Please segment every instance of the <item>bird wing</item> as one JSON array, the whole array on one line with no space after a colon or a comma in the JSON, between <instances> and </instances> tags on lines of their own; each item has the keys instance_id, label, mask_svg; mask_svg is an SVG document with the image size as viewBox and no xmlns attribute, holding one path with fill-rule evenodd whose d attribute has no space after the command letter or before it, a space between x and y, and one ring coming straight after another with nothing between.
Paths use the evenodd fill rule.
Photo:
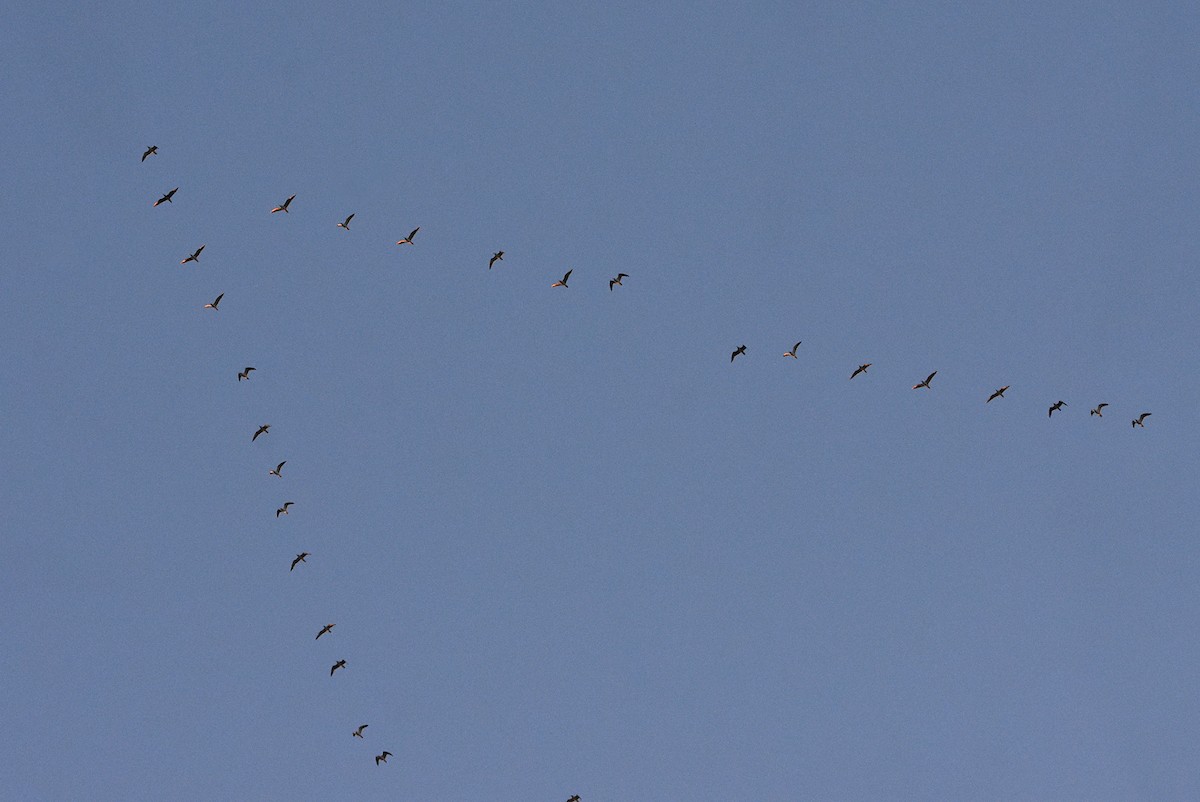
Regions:
<instances>
[{"instance_id":1,"label":"bird wing","mask_svg":"<svg viewBox=\"0 0 1200 802\"><path fill-rule=\"evenodd\" d=\"M611 279L609 283L610 287L610 293L612 290L614 285L617 283L615 279L612 280Z\"/></svg>"},{"instance_id":2,"label":"bird wing","mask_svg":"<svg viewBox=\"0 0 1200 802\"><path fill-rule=\"evenodd\" d=\"M630 277L627 275L629 274L619 273L617 277L619 279L626 277Z\"/></svg>"},{"instance_id":3,"label":"bird wing","mask_svg":"<svg viewBox=\"0 0 1200 802\"><path fill-rule=\"evenodd\" d=\"M1102 409L1110 404L1106 403L1102 403L1097 406L1097 409Z\"/></svg>"},{"instance_id":4,"label":"bird wing","mask_svg":"<svg viewBox=\"0 0 1200 802\"><path fill-rule=\"evenodd\" d=\"M286 463L286 461L282 461L284 462L279 463L276 469L278 473Z\"/></svg>"},{"instance_id":5,"label":"bird wing","mask_svg":"<svg viewBox=\"0 0 1200 802\"><path fill-rule=\"evenodd\" d=\"M345 220L343 224L343 225L347 225L350 221L355 215L356 214L351 213Z\"/></svg>"},{"instance_id":6,"label":"bird wing","mask_svg":"<svg viewBox=\"0 0 1200 802\"><path fill-rule=\"evenodd\" d=\"M793 347L792 351L793 355L798 350L798 346L802 343L799 340Z\"/></svg>"},{"instance_id":7,"label":"bird wing","mask_svg":"<svg viewBox=\"0 0 1200 802\"><path fill-rule=\"evenodd\" d=\"M937 373L937 371L933 371L926 379L924 384L928 385Z\"/></svg>"},{"instance_id":8,"label":"bird wing","mask_svg":"<svg viewBox=\"0 0 1200 802\"><path fill-rule=\"evenodd\" d=\"M286 208L292 201L296 196L294 193L292 196L289 196L283 205Z\"/></svg>"},{"instance_id":9,"label":"bird wing","mask_svg":"<svg viewBox=\"0 0 1200 802\"><path fill-rule=\"evenodd\" d=\"M222 299L224 295L224 293L220 293L214 301L212 306L216 307Z\"/></svg>"},{"instance_id":10,"label":"bird wing","mask_svg":"<svg viewBox=\"0 0 1200 802\"><path fill-rule=\"evenodd\" d=\"M420 227L417 227L410 233L406 239L410 241L410 243L414 236L415 238L416 233L420 230Z\"/></svg>"},{"instance_id":11,"label":"bird wing","mask_svg":"<svg viewBox=\"0 0 1200 802\"><path fill-rule=\"evenodd\" d=\"M199 254L203 251L206 246L202 244L195 252L193 255L193 258L197 258Z\"/></svg>"}]
</instances>

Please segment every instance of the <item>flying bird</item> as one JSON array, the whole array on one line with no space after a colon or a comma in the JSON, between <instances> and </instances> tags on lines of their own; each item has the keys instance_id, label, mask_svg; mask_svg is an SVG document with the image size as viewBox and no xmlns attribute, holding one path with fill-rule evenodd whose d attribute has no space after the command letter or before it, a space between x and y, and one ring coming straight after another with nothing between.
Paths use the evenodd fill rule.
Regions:
<instances>
[{"instance_id":1,"label":"flying bird","mask_svg":"<svg viewBox=\"0 0 1200 802\"><path fill-rule=\"evenodd\" d=\"M1136 427L1140 426L1144 429L1144 420L1152 414L1148 412L1144 412L1139 415L1139 417L1131 421L1131 426Z\"/></svg>"},{"instance_id":2,"label":"flying bird","mask_svg":"<svg viewBox=\"0 0 1200 802\"><path fill-rule=\"evenodd\" d=\"M287 198L282 204L275 207L271 210L271 213L275 213L281 211L288 213L289 211L288 207L292 201L296 196L294 193L293 195Z\"/></svg>"},{"instance_id":3,"label":"flying bird","mask_svg":"<svg viewBox=\"0 0 1200 802\"><path fill-rule=\"evenodd\" d=\"M1004 397L1004 393L1011 387L1006 385L998 389L990 395L985 403L990 403L990 401L995 399Z\"/></svg>"},{"instance_id":4,"label":"flying bird","mask_svg":"<svg viewBox=\"0 0 1200 802\"><path fill-rule=\"evenodd\" d=\"M742 344L736 349L732 352L731 357L731 364L737 355L744 355L746 352L746 345Z\"/></svg>"},{"instance_id":5,"label":"flying bird","mask_svg":"<svg viewBox=\"0 0 1200 802\"><path fill-rule=\"evenodd\" d=\"M629 274L619 273L615 278L611 279L609 283L611 292L614 286L622 286L622 279L629 276L627 275Z\"/></svg>"},{"instance_id":6,"label":"flying bird","mask_svg":"<svg viewBox=\"0 0 1200 802\"><path fill-rule=\"evenodd\" d=\"M495 262L503 260L504 251L501 250L493 254L489 262L488 269L490 270Z\"/></svg>"},{"instance_id":7,"label":"flying bird","mask_svg":"<svg viewBox=\"0 0 1200 802\"><path fill-rule=\"evenodd\" d=\"M568 802L580 802L581 797L577 794L571 797L566 801Z\"/></svg>"},{"instance_id":8,"label":"flying bird","mask_svg":"<svg viewBox=\"0 0 1200 802\"><path fill-rule=\"evenodd\" d=\"M1103 408L1109 405L1108 403L1100 403L1094 408L1090 411L1090 415L1093 416L1104 417L1102 412Z\"/></svg>"},{"instance_id":9,"label":"flying bird","mask_svg":"<svg viewBox=\"0 0 1200 802\"><path fill-rule=\"evenodd\" d=\"M286 464L286 460L278 464L278 466L274 469L269 471L269 475L273 475L277 477L281 478L281 471L282 467Z\"/></svg>"},{"instance_id":10,"label":"flying bird","mask_svg":"<svg viewBox=\"0 0 1200 802\"><path fill-rule=\"evenodd\" d=\"M386 763L388 757L393 754L385 750L379 755L375 757L375 761L378 766L381 763Z\"/></svg>"},{"instance_id":11,"label":"flying bird","mask_svg":"<svg viewBox=\"0 0 1200 802\"><path fill-rule=\"evenodd\" d=\"M290 571L294 569L298 563L306 562L306 557L312 555L307 552L302 552L297 555L295 559L292 561Z\"/></svg>"},{"instance_id":12,"label":"flying bird","mask_svg":"<svg viewBox=\"0 0 1200 802\"><path fill-rule=\"evenodd\" d=\"M256 440L258 436L268 433L271 426L270 424L263 424L257 430L252 437L252 442Z\"/></svg>"},{"instance_id":13,"label":"flying bird","mask_svg":"<svg viewBox=\"0 0 1200 802\"><path fill-rule=\"evenodd\" d=\"M932 373L927 376L924 380L917 384L912 386L914 390L922 388L931 389L930 384L931 381L937 373L937 371L933 371Z\"/></svg>"},{"instance_id":14,"label":"flying bird","mask_svg":"<svg viewBox=\"0 0 1200 802\"><path fill-rule=\"evenodd\" d=\"M155 145L147 147L146 151L142 154L141 161L143 162L151 155L156 155L159 148Z\"/></svg>"},{"instance_id":15,"label":"flying bird","mask_svg":"<svg viewBox=\"0 0 1200 802\"><path fill-rule=\"evenodd\" d=\"M1048 417L1052 417L1053 412L1061 410L1062 408L1066 406L1065 401L1060 400L1053 404L1049 408Z\"/></svg>"},{"instance_id":16,"label":"flying bird","mask_svg":"<svg viewBox=\"0 0 1200 802\"><path fill-rule=\"evenodd\" d=\"M413 244L413 239L418 231L420 230L420 227L417 227L410 232L408 236L402 239L395 244L399 245L408 244Z\"/></svg>"},{"instance_id":17,"label":"flying bird","mask_svg":"<svg viewBox=\"0 0 1200 802\"><path fill-rule=\"evenodd\" d=\"M331 632L335 625L336 624L331 623L325 625L317 634L315 639L319 639L323 635Z\"/></svg>"},{"instance_id":18,"label":"flying bird","mask_svg":"<svg viewBox=\"0 0 1200 802\"><path fill-rule=\"evenodd\" d=\"M798 348L801 343L802 342L798 341L791 350L784 353L783 356L790 357L794 359L798 358L797 355Z\"/></svg>"},{"instance_id":19,"label":"flying bird","mask_svg":"<svg viewBox=\"0 0 1200 802\"><path fill-rule=\"evenodd\" d=\"M361 724L354 732L353 730L352 736L362 739L364 738L363 731L370 725L366 724Z\"/></svg>"},{"instance_id":20,"label":"flying bird","mask_svg":"<svg viewBox=\"0 0 1200 802\"><path fill-rule=\"evenodd\" d=\"M351 220L356 214L351 213L343 222L337 223L337 227L341 227L348 231L349 229L349 224Z\"/></svg>"},{"instance_id":21,"label":"flying bird","mask_svg":"<svg viewBox=\"0 0 1200 802\"><path fill-rule=\"evenodd\" d=\"M181 264L185 264L189 262L198 262L198 257L205 247L206 246L202 244L197 250L188 256L188 257L181 261Z\"/></svg>"},{"instance_id":22,"label":"flying bird","mask_svg":"<svg viewBox=\"0 0 1200 802\"><path fill-rule=\"evenodd\" d=\"M289 513L288 508L294 504L294 502L289 501L284 503L282 507L277 509L276 514L277 519L281 515L288 515Z\"/></svg>"},{"instance_id":23,"label":"flying bird","mask_svg":"<svg viewBox=\"0 0 1200 802\"><path fill-rule=\"evenodd\" d=\"M213 309L214 311L218 311L218 306L224 295L224 293L220 293L211 303L205 304L203 308L208 309Z\"/></svg>"},{"instance_id":24,"label":"flying bird","mask_svg":"<svg viewBox=\"0 0 1200 802\"><path fill-rule=\"evenodd\" d=\"M873 363L864 363L854 370L850 377L851 380L861 373L865 373L867 370Z\"/></svg>"},{"instance_id":25,"label":"flying bird","mask_svg":"<svg viewBox=\"0 0 1200 802\"><path fill-rule=\"evenodd\" d=\"M250 378L249 373L257 369L251 366L247 366L245 369L237 374L238 381L247 380Z\"/></svg>"},{"instance_id":26,"label":"flying bird","mask_svg":"<svg viewBox=\"0 0 1200 802\"><path fill-rule=\"evenodd\" d=\"M156 207L161 204L165 202L173 202L172 199L173 195L178 191L178 186L163 195L163 196L154 202L153 206Z\"/></svg>"},{"instance_id":27,"label":"flying bird","mask_svg":"<svg viewBox=\"0 0 1200 802\"><path fill-rule=\"evenodd\" d=\"M568 288L567 282L569 278L573 271L572 269L566 272L561 281L556 282L551 285L551 287L560 287Z\"/></svg>"},{"instance_id":28,"label":"flying bird","mask_svg":"<svg viewBox=\"0 0 1200 802\"><path fill-rule=\"evenodd\" d=\"M340 659L331 667L330 676L332 677L335 671L346 666L346 662L344 659Z\"/></svg>"}]
</instances>

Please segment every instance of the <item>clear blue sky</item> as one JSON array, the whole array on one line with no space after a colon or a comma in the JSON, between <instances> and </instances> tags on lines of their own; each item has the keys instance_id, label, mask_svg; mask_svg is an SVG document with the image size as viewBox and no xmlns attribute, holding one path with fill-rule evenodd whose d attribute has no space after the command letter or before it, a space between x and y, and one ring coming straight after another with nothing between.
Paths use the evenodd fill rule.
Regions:
<instances>
[{"instance_id":1,"label":"clear blue sky","mask_svg":"<svg viewBox=\"0 0 1200 802\"><path fill-rule=\"evenodd\" d=\"M4 628L0 795L16 799L371 799L532 801L970 799L1179 799L1200 797L1200 582L1195 424L1200 11L1190 3L655 3L427 3L369 12L353 4L247 4L199 2L10 8L0 32L3 270L0 494ZM931 391L908 389L936 369ZM289 215L268 211L294 193ZM393 244L420 225L414 246ZM199 264L178 262L204 243Z\"/></svg>"}]
</instances>

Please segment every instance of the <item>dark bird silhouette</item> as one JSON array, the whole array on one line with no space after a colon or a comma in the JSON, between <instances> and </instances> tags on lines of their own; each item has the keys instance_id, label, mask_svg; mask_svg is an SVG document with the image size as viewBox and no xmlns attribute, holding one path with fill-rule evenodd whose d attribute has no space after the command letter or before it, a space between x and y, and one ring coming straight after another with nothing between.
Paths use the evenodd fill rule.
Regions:
<instances>
[{"instance_id":1,"label":"dark bird silhouette","mask_svg":"<svg viewBox=\"0 0 1200 802\"><path fill-rule=\"evenodd\" d=\"M165 194L152 204L155 207L165 202L173 202L172 199L173 195L178 191L178 186Z\"/></svg>"},{"instance_id":2,"label":"dark bird silhouette","mask_svg":"<svg viewBox=\"0 0 1200 802\"><path fill-rule=\"evenodd\" d=\"M315 640L318 640L322 635L331 633L336 624L331 623L324 625L321 629L317 634Z\"/></svg>"},{"instance_id":3,"label":"dark bird silhouette","mask_svg":"<svg viewBox=\"0 0 1200 802\"><path fill-rule=\"evenodd\" d=\"M1049 408L1048 417L1052 417L1053 412L1061 410L1062 408L1066 406L1065 401L1060 400L1053 404Z\"/></svg>"},{"instance_id":4,"label":"dark bird silhouette","mask_svg":"<svg viewBox=\"0 0 1200 802\"><path fill-rule=\"evenodd\" d=\"M794 359L798 358L797 355L798 348L801 343L800 341L797 341L791 350L784 353L783 356L790 357Z\"/></svg>"},{"instance_id":5,"label":"dark bird silhouette","mask_svg":"<svg viewBox=\"0 0 1200 802\"><path fill-rule=\"evenodd\" d=\"M934 371L925 378L925 379L917 384L912 386L914 390L922 388L931 389L930 384L931 380L935 377L938 371Z\"/></svg>"},{"instance_id":6,"label":"dark bird silhouette","mask_svg":"<svg viewBox=\"0 0 1200 802\"><path fill-rule=\"evenodd\" d=\"M370 725L366 724L361 724L354 732L353 730L352 736L362 739L364 738L363 731Z\"/></svg>"},{"instance_id":7,"label":"dark bird silhouette","mask_svg":"<svg viewBox=\"0 0 1200 802\"><path fill-rule=\"evenodd\" d=\"M349 224L351 220L356 214L351 213L343 222L337 223L337 227L341 227L348 231L349 229Z\"/></svg>"},{"instance_id":8,"label":"dark bird silhouette","mask_svg":"<svg viewBox=\"0 0 1200 802\"><path fill-rule=\"evenodd\" d=\"M1144 428L1144 420L1152 414L1148 412L1144 412L1139 415L1139 417L1131 421L1131 426L1136 427L1140 426Z\"/></svg>"},{"instance_id":9,"label":"dark bird silhouette","mask_svg":"<svg viewBox=\"0 0 1200 802\"><path fill-rule=\"evenodd\" d=\"M189 262L198 262L199 255L206 246L202 244L197 250L188 256L188 257L181 261L181 264L185 264Z\"/></svg>"},{"instance_id":10,"label":"dark bird silhouette","mask_svg":"<svg viewBox=\"0 0 1200 802\"><path fill-rule=\"evenodd\" d=\"M252 442L256 440L258 436L268 433L271 426L270 424L263 424L257 430L252 437Z\"/></svg>"},{"instance_id":11,"label":"dark bird silhouette","mask_svg":"<svg viewBox=\"0 0 1200 802\"><path fill-rule=\"evenodd\" d=\"M732 352L731 357L731 364L737 356L746 354L746 345L742 344L736 349Z\"/></svg>"},{"instance_id":12,"label":"dark bird silhouette","mask_svg":"<svg viewBox=\"0 0 1200 802\"><path fill-rule=\"evenodd\" d=\"M239 382L243 380L247 380L250 378L249 373L257 369L251 366L247 366L245 369L237 374Z\"/></svg>"},{"instance_id":13,"label":"dark bird silhouette","mask_svg":"<svg viewBox=\"0 0 1200 802\"><path fill-rule=\"evenodd\" d=\"M269 471L269 475L272 475L281 478L281 471L282 467L286 464L286 460L278 464L276 468Z\"/></svg>"},{"instance_id":14,"label":"dark bird silhouette","mask_svg":"<svg viewBox=\"0 0 1200 802\"><path fill-rule=\"evenodd\" d=\"M489 262L488 269L490 270L496 261L503 261L504 251L501 250L493 254Z\"/></svg>"},{"instance_id":15,"label":"dark bird silhouette","mask_svg":"<svg viewBox=\"0 0 1200 802\"><path fill-rule=\"evenodd\" d=\"M397 241L397 245L409 244L413 244L413 239L418 231L420 230L420 226L411 231L407 237L403 238L399 241Z\"/></svg>"},{"instance_id":16,"label":"dark bird silhouette","mask_svg":"<svg viewBox=\"0 0 1200 802\"><path fill-rule=\"evenodd\" d=\"M571 797L566 801L568 802L580 802L580 796L576 794Z\"/></svg>"},{"instance_id":17,"label":"dark bird silhouette","mask_svg":"<svg viewBox=\"0 0 1200 802\"><path fill-rule=\"evenodd\" d=\"M340 659L331 667L330 676L332 677L335 671L342 668L346 667L346 662L344 659Z\"/></svg>"},{"instance_id":18,"label":"dark bird silhouette","mask_svg":"<svg viewBox=\"0 0 1200 802\"><path fill-rule=\"evenodd\" d=\"M867 370L873 363L864 363L857 368L853 371L850 377L851 380L861 373L865 373Z\"/></svg>"},{"instance_id":19,"label":"dark bird silhouette","mask_svg":"<svg viewBox=\"0 0 1200 802\"><path fill-rule=\"evenodd\" d=\"M297 555L293 561L292 560L290 571L294 569L298 563L306 562L306 557L312 555L307 552L302 552Z\"/></svg>"},{"instance_id":20,"label":"dark bird silhouette","mask_svg":"<svg viewBox=\"0 0 1200 802\"><path fill-rule=\"evenodd\" d=\"M1102 409L1109 405L1108 403L1100 403L1094 408L1090 411L1090 415L1093 416L1103 417Z\"/></svg>"},{"instance_id":21,"label":"dark bird silhouette","mask_svg":"<svg viewBox=\"0 0 1200 802\"><path fill-rule=\"evenodd\" d=\"M990 403L990 401L995 399L1004 397L1004 393L1011 387L1006 385L998 389L990 395L985 403Z\"/></svg>"},{"instance_id":22,"label":"dark bird silhouette","mask_svg":"<svg viewBox=\"0 0 1200 802\"><path fill-rule=\"evenodd\" d=\"M143 162L151 155L156 155L159 148L155 145L147 147L146 151L142 154L141 161Z\"/></svg>"},{"instance_id":23,"label":"dark bird silhouette","mask_svg":"<svg viewBox=\"0 0 1200 802\"><path fill-rule=\"evenodd\" d=\"M203 308L208 309L213 309L214 311L218 311L219 304L223 297L225 293L220 293L211 303L205 304Z\"/></svg>"},{"instance_id":24,"label":"dark bird silhouette","mask_svg":"<svg viewBox=\"0 0 1200 802\"><path fill-rule=\"evenodd\" d=\"M615 278L611 279L609 283L611 292L614 286L622 286L622 279L629 276L627 275L629 274L619 273Z\"/></svg>"},{"instance_id":25,"label":"dark bird silhouette","mask_svg":"<svg viewBox=\"0 0 1200 802\"><path fill-rule=\"evenodd\" d=\"M378 766L381 763L386 763L388 757L393 754L385 750L379 755L375 757L375 761Z\"/></svg>"},{"instance_id":26,"label":"dark bird silhouette","mask_svg":"<svg viewBox=\"0 0 1200 802\"><path fill-rule=\"evenodd\" d=\"M568 270L561 280L552 284L551 287L561 287L568 288L567 282L569 278L573 271L573 269Z\"/></svg>"},{"instance_id":27,"label":"dark bird silhouette","mask_svg":"<svg viewBox=\"0 0 1200 802\"><path fill-rule=\"evenodd\" d=\"M282 507L277 509L276 515L277 519L280 515L288 515L289 513L288 508L294 504L294 502L289 501L284 503Z\"/></svg>"},{"instance_id":28,"label":"dark bird silhouette","mask_svg":"<svg viewBox=\"0 0 1200 802\"><path fill-rule=\"evenodd\" d=\"M293 195L289 197L281 204L275 207L271 211L271 213L275 213L281 211L288 213L289 211L288 207L292 201L296 196L294 193Z\"/></svg>"}]
</instances>

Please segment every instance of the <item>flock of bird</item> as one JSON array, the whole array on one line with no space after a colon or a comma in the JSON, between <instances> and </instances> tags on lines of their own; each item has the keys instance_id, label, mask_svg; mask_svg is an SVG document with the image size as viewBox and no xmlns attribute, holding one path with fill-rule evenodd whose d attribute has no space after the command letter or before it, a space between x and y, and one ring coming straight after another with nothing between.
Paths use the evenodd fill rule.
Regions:
<instances>
[{"instance_id":1,"label":"flock of bird","mask_svg":"<svg viewBox=\"0 0 1200 802\"><path fill-rule=\"evenodd\" d=\"M290 215L290 206L296 197L295 193L270 210L271 215L280 212ZM180 187L174 187L151 204L156 207L172 202ZM303 550L292 559L289 571L295 571L298 565L305 564L312 553ZM197 263L206 246L202 244L182 260L180 264ZM251 442L255 442L261 437L270 433L271 424L262 424L252 433ZM419 225L406 236L397 241L396 245L412 245L420 229ZM332 635L336 623L327 623L320 628L314 640L319 640L326 635ZM237 375L237 382L248 381L256 368L252 366L245 366ZM288 515L295 502L286 500L276 511L275 518ZM337 659L329 671L331 679L338 671L347 668L347 659ZM202 308L217 311L225 293L220 293L210 302L204 304ZM386 764L393 753L383 749L374 759L376 765ZM352 737L365 740L365 732L369 725L364 723L357 726L351 733ZM619 273L608 282L610 291L616 286L621 286L623 278L628 278L628 274ZM281 479L286 460L282 460L267 474ZM498 250L492 254L488 264L489 270L504 257L504 250ZM144 163L148 157L158 154L158 146L148 146L140 159ZM335 226L348 231L355 214L350 214ZM553 283L552 287L566 287L572 271L568 270L561 280ZM580 795L573 795L566 802L580 802Z\"/></svg>"}]
</instances>

